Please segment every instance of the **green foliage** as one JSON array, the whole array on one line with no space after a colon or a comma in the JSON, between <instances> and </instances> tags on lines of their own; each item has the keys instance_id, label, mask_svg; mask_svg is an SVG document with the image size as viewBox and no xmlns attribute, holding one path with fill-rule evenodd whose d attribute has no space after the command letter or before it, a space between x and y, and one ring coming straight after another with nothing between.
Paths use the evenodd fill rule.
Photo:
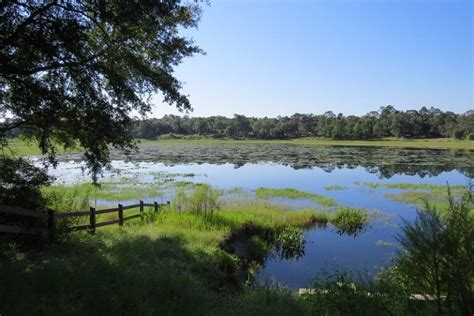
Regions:
<instances>
[{"instance_id":1,"label":"green foliage","mask_svg":"<svg viewBox=\"0 0 474 316\"><path fill-rule=\"evenodd\" d=\"M90 183L83 183L72 185L54 185L42 188L43 194L48 195L66 195L64 196L76 195L80 197L88 197L92 204L96 199L110 201L137 200L141 198L154 197L160 194L159 191L162 185L158 184L151 185L149 184L143 184L136 182L124 180L119 182L104 182L97 186Z\"/></svg>"},{"instance_id":2,"label":"green foliage","mask_svg":"<svg viewBox=\"0 0 474 316\"><path fill-rule=\"evenodd\" d=\"M433 295L436 299L436 306L432 312L453 314L473 314L473 297L474 272L472 268L474 264L474 202L472 193L468 191L461 199L455 199L450 196L447 210L442 213L442 217L436 208L427 203L424 210L418 213L418 217L414 223L406 223L398 239L404 250L397 259L392 276L408 290L413 292Z\"/></svg>"},{"instance_id":3,"label":"green foliage","mask_svg":"<svg viewBox=\"0 0 474 316\"><path fill-rule=\"evenodd\" d=\"M129 132L130 114L134 110L144 115L151 110L150 96L158 92L162 93L164 101L181 109L190 109L191 105L187 96L180 92L181 84L174 76L174 69L184 58L202 52L190 39L181 36L179 32L182 28L195 27L200 17L200 8L198 3L182 3L174 1L142 2L133 5L123 2L106 3L73 1L68 3L35 1L26 3L10 1L2 4L0 30L1 35L0 44L2 87L0 94L0 139L2 148L8 145L5 138L16 134L19 128L25 137L37 140L40 149L54 163L57 145L68 148L78 145L83 148L85 160L94 180L103 167L108 164L110 146L128 152L134 148L133 139Z\"/></svg>"},{"instance_id":4,"label":"green foliage","mask_svg":"<svg viewBox=\"0 0 474 316\"><path fill-rule=\"evenodd\" d=\"M223 194L219 191L214 189L210 186L206 184L199 184L192 187L190 192L182 187L177 190L174 198L172 204L173 209L178 212L190 211L191 212L204 215L206 217L212 217L214 212L218 210L220 207L218 199Z\"/></svg>"},{"instance_id":5,"label":"green foliage","mask_svg":"<svg viewBox=\"0 0 474 316\"><path fill-rule=\"evenodd\" d=\"M323 271L317 275L313 284L311 292L305 296L311 306L312 311L314 315L369 315L380 314L383 307L378 300L368 296L369 287L361 282L355 281L349 273L344 271L337 271L332 274L327 271Z\"/></svg>"},{"instance_id":6,"label":"green foliage","mask_svg":"<svg viewBox=\"0 0 474 316\"><path fill-rule=\"evenodd\" d=\"M56 244L37 249L29 249L6 242L0 243L0 273L2 280L0 291L0 305L6 314L34 314L40 311L46 314L66 314L71 315L89 313L97 314L124 313L129 314L204 315L225 313L239 315L243 309L263 312L278 305L281 312L304 311L304 303L289 293L257 288L246 289L242 292L231 291L232 285L241 278L241 258L225 251L219 245L234 232L249 224L278 231L287 226L306 225L314 220L314 211L288 212L267 204L263 205L255 204L246 206L238 205L222 209L210 219L191 211L179 213L167 208L159 210L151 221L137 222L126 222L124 227L110 226L99 228L95 235L79 232ZM263 258L269 246L262 238L252 238L253 250ZM254 301L254 306L245 305ZM266 300L257 301L265 296Z\"/></svg>"},{"instance_id":7,"label":"green foliage","mask_svg":"<svg viewBox=\"0 0 474 316\"><path fill-rule=\"evenodd\" d=\"M333 206L337 204L335 200L329 197L324 196L308 192L301 191L291 188L279 189L265 188L261 187L256 190L256 198L267 199L274 197L282 197L292 199L308 199L318 203L325 206Z\"/></svg>"},{"instance_id":8,"label":"green foliage","mask_svg":"<svg viewBox=\"0 0 474 316\"><path fill-rule=\"evenodd\" d=\"M41 193L40 188L51 183L52 179L47 175L45 171L32 165L28 160L3 157L0 160L0 205L7 205L20 207L28 209L42 211L46 209L46 203Z\"/></svg>"},{"instance_id":9,"label":"green foliage","mask_svg":"<svg viewBox=\"0 0 474 316\"><path fill-rule=\"evenodd\" d=\"M458 139L463 139L464 137L464 131L462 130L457 129L453 131L453 138Z\"/></svg>"},{"instance_id":10,"label":"green foliage","mask_svg":"<svg viewBox=\"0 0 474 316\"><path fill-rule=\"evenodd\" d=\"M371 140L389 137L406 138L429 138L454 137L458 139L464 139L473 128L472 122L474 115L471 111L461 115L450 112L445 112L433 107L429 109L423 107L419 110L398 111L392 106L386 106L377 111L373 111L363 116L346 115L327 112L323 115L303 114L297 114L275 118L255 118L237 114L232 118L217 116L207 117L183 117L172 115L167 115L160 119L152 119L133 121L131 128L134 136L138 138L153 139L196 139L209 137L239 139L246 138L268 140L308 137L329 138L337 140Z\"/></svg>"},{"instance_id":11,"label":"green foliage","mask_svg":"<svg viewBox=\"0 0 474 316\"><path fill-rule=\"evenodd\" d=\"M333 213L332 212L330 222L337 228L339 233L343 233L354 236L360 233L365 227L369 222L368 214L366 210L361 209L345 207L341 207Z\"/></svg>"},{"instance_id":12,"label":"green foliage","mask_svg":"<svg viewBox=\"0 0 474 316\"><path fill-rule=\"evenodd\" d=\"M243 290L242 294L237 297L236 304L236 311L229 313L237 315L262 315L260 316L269 315L303 315L311 315L308 307L305 301L287 289L276 285L267 285L263 287L247 287Z\"/></svg>"},{"instance_id":13,"label":"green foliage","mask_svg":"<svg viewBox=\"0 0 474 316\"><path fill-rule=\"evenodd\" d=\"M260 264L264 262L264 261L271 249L271 247L267 242L263 240L258 236L251 236L248 241L247 249L248 251L248 255L251 260L255 261Z\"/></svg>"},{"instance_id":14,"label":"green foliage","mask_svg":"<svg viewBox=\"0 0 474 316\"><path fill-rule=\"evenodd\" d=\"M305 255L305 245L306 243L304 233L300 228L294 227L288 226L290 227L285 227L280 231L278 233L275 242L277 252L281 258L288 259L298 259Z\"/></svg>"}]
</instances>

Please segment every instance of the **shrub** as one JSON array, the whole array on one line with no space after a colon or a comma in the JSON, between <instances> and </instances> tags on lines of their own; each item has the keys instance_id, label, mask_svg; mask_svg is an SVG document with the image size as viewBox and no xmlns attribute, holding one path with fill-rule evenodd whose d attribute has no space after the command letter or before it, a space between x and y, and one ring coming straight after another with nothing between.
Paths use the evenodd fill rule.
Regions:
<instances>
[{"instance_id":1,"label":"shrub","mask_svg":"<svg viewBox=\"0 0 474 316\"><path fill-rule=\"evenodd\" d=\"M464 133L464 131L462 130L456 129L455 131L454 129L453 136L456 139L463 139Z\"/></svg>"},{"instance_id":2,"label":"shrub","mask_svg":"<svg viewBox=\"0 0 474 316\"><path fill-rule=\"evenodd\" d=\"M392 277L396 278L401 285L413 293L433 294L436 299L436 306L432 312L440 314L444 313L469 315L473 314L473 297L474 272L473 268L474 248L474 200L471 192L467 191L461 199L454 200L449 192L449 200L448 209L442 218L436 208L427 203L424 211L418 212L418 218L412 223L406 222L398 239L403 248L396 261L395 266L392 270Z\"/></svg>"}]
</instances>

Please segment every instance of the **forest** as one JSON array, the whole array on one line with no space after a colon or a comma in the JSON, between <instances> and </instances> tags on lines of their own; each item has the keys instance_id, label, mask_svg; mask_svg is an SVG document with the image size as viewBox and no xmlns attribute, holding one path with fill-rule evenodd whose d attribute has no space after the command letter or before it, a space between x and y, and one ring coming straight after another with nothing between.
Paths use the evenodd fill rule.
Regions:
<instances>
[{"instance_id":1,"label":"forest","mask_svg":"<svg viewBox=\"0 0 474 316\"><path fill-rule=\"evenodd\" d=\"M382 106L379 111L372 111L362 116L335 114L329 111L321 115L305 114L295 114L291 116L280 116L276 118L258 118L235 114L233 118L221 116L197 117L166 115L164 117L139 120L134 120L131 125L131 133L135 138L151 139L168 137L173 138L182 135L195 135L212 137L241 139L245 138L258 139L285 139L303 137L316 137L347 140L378 139L388 137L411 138L450 138L474 140L474 109L462 114L441 110L433 107L429 108L423 107L419 110L398 111L394 106Z\"/></svg>"}]
</instances>

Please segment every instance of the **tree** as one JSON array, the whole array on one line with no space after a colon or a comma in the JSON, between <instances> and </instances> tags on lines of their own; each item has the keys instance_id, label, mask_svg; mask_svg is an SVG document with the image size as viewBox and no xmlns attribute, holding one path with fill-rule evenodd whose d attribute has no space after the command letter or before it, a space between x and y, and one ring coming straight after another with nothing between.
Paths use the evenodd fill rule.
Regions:
<instances>
[{"instance_id":1,"label":"tree","mask_svg":"<svg viewBox=\"0 0 474 316\"><path fill-rule=\"evenodd\" d=\"M23 134L37 141L43 154L47 154L51 162L55 161L56 146L60 145L68 147L78 144L84 149L84 158L95 182L99 173L109 162L109 146L128 152L134 148L134 142L129 132L132 110L144 115L151 110L150 98L153 93L161 93L165 101L181 109L191 109L190 100L180 92L181 84L173 75L174 68L185 57L202 52L192 41L178 34L179 28L195 27L200 17L200 8L198 4L170 0L156 1L138 1L131 5L126 1L12 1L2 1L0 8L0 123L0 138L2 148L9 145L5 137L12 129L21 128Z\"/></svg>"}]
</instances>

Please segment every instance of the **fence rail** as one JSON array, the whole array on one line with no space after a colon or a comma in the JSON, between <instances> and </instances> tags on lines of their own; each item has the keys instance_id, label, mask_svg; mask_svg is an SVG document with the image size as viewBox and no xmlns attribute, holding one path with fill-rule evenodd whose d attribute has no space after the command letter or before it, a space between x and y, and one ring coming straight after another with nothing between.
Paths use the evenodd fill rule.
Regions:
<instances>
[{"instance_id":1,"label":"fence rail","mask_svg":"<svg viewBox=\"0 0 474 316\"><path fill-rule=\"evenodd\" d=\"M144 207L153 207L155 213L162 207L170 204L169 200L166 204L160 204L156 202L152 203L145 203L141 200L140 203L124 206L120 204L115 208L110 208L98 210L91 206L89 211L59 212L48 210L48 212L41 212L14 207L10 206L0 205L0 214L15 215L34 218L42 221L44 228L28 228L19 226L5 225L0 225L0 233L27 234L31 235L48 233L53 235L57 229L57 220L72 218L89 217L89 223L67 227L68 231L88 230L93 234L96 228L116 224L122 226L125 221L143 217L144 211ZM97 215L111 213L117 212L118 219L96 223ZM139 213L124 217L124 210L136 209L139 208Z\"/></svg>"}]
</instances>

